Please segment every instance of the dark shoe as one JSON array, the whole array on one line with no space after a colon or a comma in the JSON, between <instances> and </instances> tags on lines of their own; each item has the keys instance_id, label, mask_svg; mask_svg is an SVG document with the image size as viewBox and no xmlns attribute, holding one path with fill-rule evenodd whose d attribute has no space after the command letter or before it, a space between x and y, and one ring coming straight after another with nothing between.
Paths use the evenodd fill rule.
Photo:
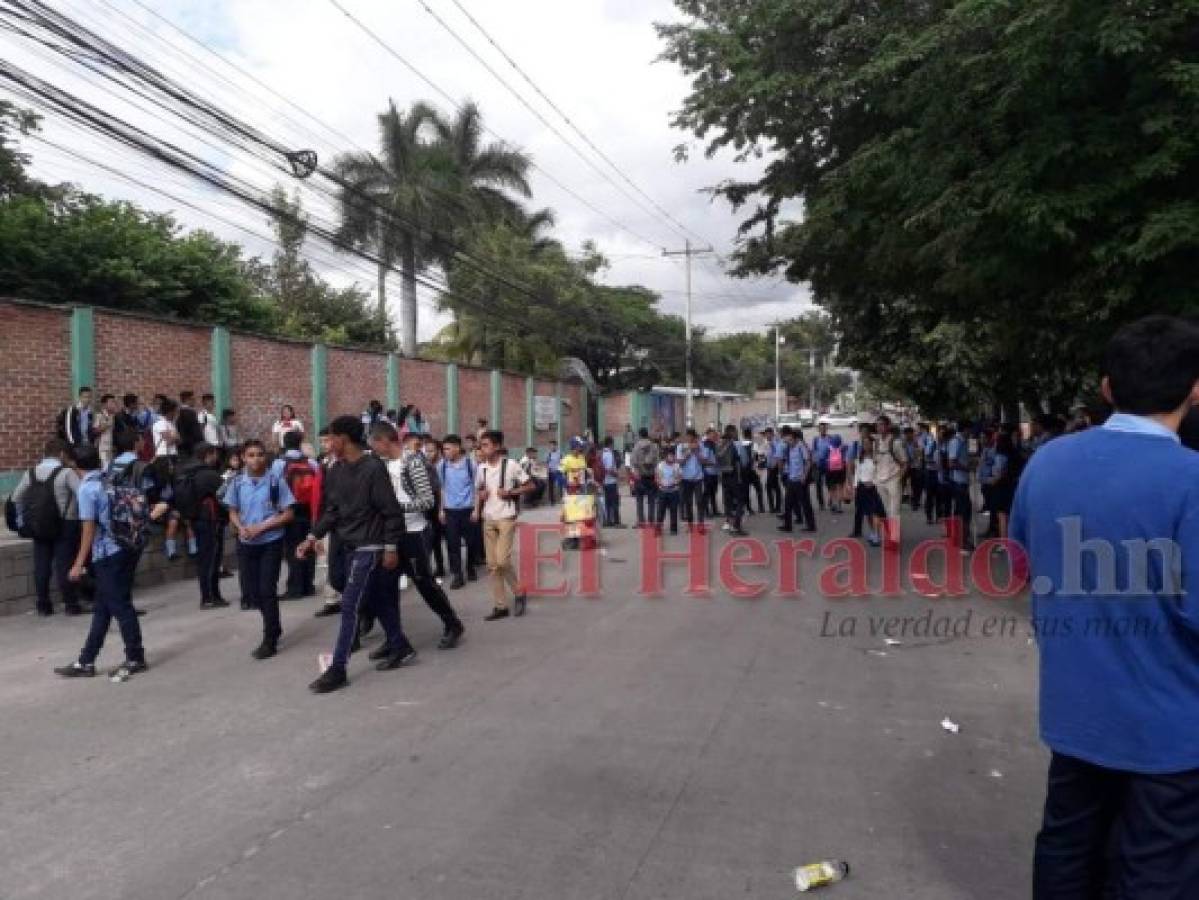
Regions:
<instances>
[{"instance_id":1,"label":"dark shoe","mask_svg":"<svg viewBox=\"0 0 1199 900\"><path fill-rule=\"evenodd\" d=\"M356 633L353 639L350 650L351 654L358 652L362 649L362 646L360 634Z\"/></svg>"},{"instance_id":2,"label":"dark shoe","mask_svg":"<svg viewBox=\"0 0 1199 900\"><path fill-rule=\"evenodd\" d=\"M801 530L809 533L814 533L819 530L815 527L806 527Z\"/></svg>"},{"instance_id":3,"label":"dark shoe","mask_svg":"<svg viewBox=\"0 0 1199 900\"><path fill-rule=\"evenodd\" d=\"M451 590L455 590L463 588L465 585L465 581L462 575L455 575L449 586Z\"/></svg>"},{"instance_id":4,"label":"dark shoe","mask_svg":"<svg viewBox=\"0 0 1199 900\"><path fill-rule=\"evenodd\" d=\"M209 599L201 599L200 607L202 610L215 608L213 601Z\"/></svg>"},{"instance_id":5,"label":"dark shoe","mask_svg":"<svg viewBox=\"0 0 1199 900\"><path fill-rule=\"evenodd\" d=\"M358 632L360 637L368 636L373 631L375 624L375 618L372 616L365 616L360 619Z\"/></svg>"},{"instance_id":6,"label":"dark shoe","mask_svg":"<svg viewBox=\"0 0 1199 900\"><path fill-rule=\"evenodd\" d=\"M314 613L314 617L324 617L338 615L341 613L342 607L340 601L333 603L329 603L323 604L321 608Z\"/></svg>"},{"instance_id":7,"label":"dark shoe","mask_svg":"<svg viewBox=\"0 0 1199 900\"><path fill-rule=\"evenodd\" d=\"M257 609L257 605L251 601L243 599L240 602L240 609L244 611L248 611Z\"/></svg>"},{"instance_id":8,"label":"dark shoe","mask_svg":"<svg viewBox=\"0 0 1199 900\"><path fill-rule=\"evenodd\" d=\"M777 531L786 532L791 532L795 529L791 526L781 525L777 527Z\"/></svg>"},{"instance_id":9,"label":"dark shoe","mask_svg":"<svg viewBox=\"0 0 1199 900\"><path fill-rule=\"evenodd\" d=\"M110 677L117 677L122 676L126 677L148 671L149 667L147 663L143 660L134 661L132 660L126 660L119 666L110 671Z\"/></svg>"},{"instance_id":10,"label":"dark shoe","mask_svg":"<svg viewBox=\"0 0 1199 900\"><path fill-rule=\"evenodd\" d=\"M509 617L510 614L508 608L494 608L484 619L484 621L493 621Z\"/></svg>"},{"instance_id":11,"label":"dark shoe","mask_svg":"<svg viewBox=\"0 0 1199 900\"><path fill-rule=\"evenodd\" d=\"M438 649L445 650L453 649L457 646L464 634L464 629L461 625L454 629L448 629L443 635L438 644Z\"/></svg>"},{"instance_id":12,"label":"dark shoe","mask_svg":"<svg viewBox=\"0 0 1199 900\"><path fill-rule=\"evenodd\" d=\"M70 604L66 606L64 611L67 616L77 616L83 614L84 610L78 603L74 604Z\"/></svg>"},{"instance_id":13,"label":"dark shoe","mask_svg":"<svg viewBox=\"0 0 1199 900\"><path fill-rule=\"evenodd\" d=\"M308 686L315 693L321 694L328 693L347 686L349 682L344 667L331 666Z\"/></svg>"},{"instance_id":14,"label":"dark shoe","mask_svg":"<svg viewBox=\"0 0 1199 900\"><path fill-rule=\"evenodd\" d=\"M252 651L252 657L257 660L263 660L271 658L277 654L277 646L275 642L271 642L264 640L259 646Z\"/></svg>"},{"instance_id":15,"label":"dark shoe","mask_svg":"<svg viewBox=\"0 0 1199 900\"><path fill-rule=\"evenodd\" d=\"M48 604L44 605L38 603L37 608L37 614L41 617L48 617L54 615L54 609L52 605Z\"/></svg>"},{"instance_id":16,"label":"dark shoe","mask_svg":"<svg viewBox=\"0 0 1199 900\"><path fill-rule=\"evenodd\" d=\"M416 651L410 647L404 650L389 652L384 660L376 665L376 670L381 671L393 670L414 663L418 655Z\"/></svg>"},{"instance_id":17,"label":"dark shoe","mask_svg":"<svg viewBox=\"0 0 1199 900\"><path fill-rule=\"evenodd\" d=\"M222 566L219 572L219 578L227 578L231 577L235 574L226 567Z\"/></svg>"},{"instance_id":18,"label":"dark shoe","mask_svg":"<svg viewBox=\"0 0 1199 900\"><path fill-rule=\"evenodd\" d=\"M144 608L139 608L135 607L134 610L136 616L140 617L144 617L148 611Z\"/></svg>"},{"instance_id":19,"label":"dark shoe","mask_svg":"<svg viewBox=\"0 0 1199 900\"><path fill-rule=\"evenodd\" d=\"M473 582L478 580L478 575L473 566L471 566L466 569L466 576L467 580Z\"/></svg>"},{"instance_id":20,"label":"dark shoe","mask_svg":"<svg viewBox=\"0 0 1199 900\"><path fill-rule=\"evenodd\" d=\"M217 597L210 601L211 608L227 608L231 605L230 602L220 597Z\"/></svg>"},{"instance_id":21,"label":"dark shoe","mask_svg":"<svg viewBox=\"0 0 1199 900\"><path fill-rule=\"evenodd\" d=\"M73 664L54 668L54 672L64 678L90 677L95 677L96 673L95 666L91 664L85 665L78 662L71 663Z\"/></svg>"},{"instance_id":22,"label":"dark shoe","mask_svg":"<svg viewBox=\"0 0 1199 900\"><path fill-rule=\"evenodd\" d=\"M391 654L391 648L385 643L369 653L367 658L371 661L377 661L385 659Z\"/></svg>"},{"instance_id":23,"label":"dark shoe","mask_svg":"<svg viewBox=\"0 0 1199 900\"><path fill-rule=\"evenodd\" d=\"M730 529L729 534L738 537L744 537L750 534L743 529L739 528L733 528L735 529Z\"/></svg>"},{"instance_id":24,"label":"dark shoe","mask_svg":"<svg viewBox=\"0 0 1199 900\"><path fill-rule=\"evenodd\" d=\"M519 618L525 614L527 605L527 595L523 593L516 596L514 602L514 615Z\"/></svg>"}]
</instances>

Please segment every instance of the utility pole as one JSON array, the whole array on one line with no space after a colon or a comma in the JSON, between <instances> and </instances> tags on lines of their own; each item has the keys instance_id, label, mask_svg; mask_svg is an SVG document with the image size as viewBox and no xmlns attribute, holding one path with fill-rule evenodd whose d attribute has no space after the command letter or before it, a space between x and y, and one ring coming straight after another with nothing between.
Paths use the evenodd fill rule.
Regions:
<instances>
[{"instance_id":1,"label":"utility pole","mask_svg":"<svg viewBox=\"0 0 1199 900\"><path fill-rule=\"evenodd\" d=\"M780 351L781 345L785 342L785 338L781 334L781 327L777 322L774 326L775 344L775 423L777 427L781 413L781 386L780 363Z\"/></svg>"},{"instance_id":2,"label":"utility pole","mask_svg":"<svg viewBox=\"0 0 1199 900\"><path fill-rule=\"evenodd\" d=\"M686 303L685 326L685 418L688 429L694 427L693 402L692 310L692 294L691 261L694 256L713 252L713 247L693 248L688 238L685 242L685 249L680 251L671 251L663 250L663 256L668 257L684 256L686 260Z\"/></svg>"}]
</instances>

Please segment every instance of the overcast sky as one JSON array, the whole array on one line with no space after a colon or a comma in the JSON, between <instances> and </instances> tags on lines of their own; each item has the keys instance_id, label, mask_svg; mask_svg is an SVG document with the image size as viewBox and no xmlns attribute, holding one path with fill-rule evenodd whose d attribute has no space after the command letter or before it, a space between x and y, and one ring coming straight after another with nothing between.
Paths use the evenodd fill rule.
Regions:
<instances>
[{"instance_id":1,"label":"overcast sky","mask_svg":"<svg viewBox=\"0 0 1199 900\"><path fill-rule=\"evenodd\" d=\"M557 212L559 236L572 250L593 239L613 262L604 279L613 284L640 283L662 293L662 309L682 314L684 275L681 264L661 258L661 248L680 249L687 236L708 240L722 258L732 249L737 219L723 202L713 202L702 190L724 179L750 177L754 170L727 157L708 160L690 135L671 128L668 120L687 92L689 82L674 65L655 61L662 48L652 24L677 15L670 0L460 0L461 4L579 128L637 185L692 234L683 233L607 167L507 64L450 0L424 2L611 180L593 169L490 74L417 0L337 0L405 59L453 98L477 100L493 134L528 150L535 160L533 205ZM313 147L325 161L338 151L375 146L375 115L392 98L401 106L422 98L448 110L449 102L346 18L330 0L143 0L145 5L299 106L308 118L129 0L57 0L51 4L292 146ZM203 227L245 244L250 253L269 253L269 244L250 233L267 233L261 215L114 146L48 119L44 136L119 169L125 178L103 172L54 148L29 140L37 174L49 180L74 180L98 192L174 212L186 225ZM140 109L98 87L92 75L44 50L0 32L0 55L155 133L165 135L263 188L280 179L260 162L220 145L210 146L161 110ZM755 330L803 311L807 291L772 279L745 281L724 277L717 256L694 264L694 321L716 331ZM370 267L315 246L312 261L337 283L356 280L374 291ZM434 314L431 293L422 296L420 338L427 339L445 322ZM325 198L306 192L304 202L317 217L334 216ZM675 163L672 149L683 142L693 147L689 162ZM129 178L173 194L174 200L130 182Z\"/></svg>"}]
</instances>

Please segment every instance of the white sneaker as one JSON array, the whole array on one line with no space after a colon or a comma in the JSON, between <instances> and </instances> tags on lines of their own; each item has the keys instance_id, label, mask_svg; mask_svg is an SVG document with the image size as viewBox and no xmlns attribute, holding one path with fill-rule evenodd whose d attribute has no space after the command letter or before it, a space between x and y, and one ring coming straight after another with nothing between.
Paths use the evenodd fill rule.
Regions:
<instances>
[{"instance_id":1,"label":"white sneaker","mask_svg":"<svg viewBox=\"0 0 1199 900\"><path fill-rule=\"evenodd\" d=\"M401 590L407 590L409 586L409 580L407 575L400 575L399 586Z\"/></svg>"}]
</instances>

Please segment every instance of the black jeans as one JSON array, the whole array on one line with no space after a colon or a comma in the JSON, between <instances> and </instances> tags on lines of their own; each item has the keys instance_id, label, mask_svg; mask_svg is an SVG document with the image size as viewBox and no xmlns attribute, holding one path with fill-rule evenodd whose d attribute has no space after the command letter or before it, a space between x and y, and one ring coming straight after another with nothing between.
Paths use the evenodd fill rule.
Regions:
<instances>
[{"instance_id":1,"label":"black jeans","mask_svg":"<svg viewBox=\"0 0 1199 900\"><path fill-rule=\"evenodd\" d=\"M1147 775L1102 768L1055 752L1050 763L1042 828L1035 839L1033 900L1097 900L1111 898L1134 900L1178 900L1199 897L1199 770L1163 775Z\"/></svg>"},{"instance_id":2,"label":"black jeans","mask_svg":"<svg viewBox=\"0 0 1199 900\"><path fill-rule=\"evenodd\" d=\"M917 512L921 507L921 502L924 495L925 481L925 470L917 468L910 468L909 474L911 497L911 509Z\"/></svg>"},{"instance_id":3,"label":"black jeans","mask_svg":"<svg viewBox=\"0 0 1199 900\"><path fill-rule=\"evenodd\" d=\"M656 521L655 504L658 491L653 476L640 475L634 489L636 500L636 513L638 525L651 524Z\"/></svg>"},{"instance_id":4,"label":"black jeans","mask_svg":"<svg viewBox=\"0 0 1199 900\"><path fill-rule=\"evenodd\" d=\"M720 476L717 474L704 474L704 488L702 500L705 505L705 510L708 516L714 518L720 515L717 505L717 492L720 482Z\"/></svg>"},{"instance_id":5,"label":"black jeans","mask_svg":"<svg viewBox=\"0 0 1199 900\"><path fill-rule=\"evenodd\" d=\"M788 479L786 485L783 527L790 529L793 525L793 521L801 520L804 527L815 530L815 518L810 496L809 483L806 479Z\"/></svg>"},{"instance_id":6,"label":"black jeans","mask_svg":"<svg viewBox=\"0 0 1199 900\"><path fill-rule=\"evenodd\" d=\"M756 495L757 505L757 512L761 513L765 511L762 482L758 470L750 468L747 473L744 488L746 511L753 512L752 498Z\"/></svg>"},{"instance_id":7,"label":"black jeans","mask_svg":"<svg viewBox=\"0 0 1199 900\"><path fill-rule=\"evenodd\" d=\"M740 530L742 526L743 506L743 486L741 481L735 473L723 473L720 477L723 495L723 502L726 520L730 521L735 530Z\"/></svg>"},{"instance_id":8,"label":"black jeans","mask_svg":"<svg viewBox=\"0 0 1199 900\"><path fill-rule=\"evenodd\" d=\"M225 525L222 521L199 518L191 521L193 532L197 542L196 570L202 602L221 599L220 580Z\"/></svg>"},{"instance_id":9,"label":"black jeans","mask_svg":"<svg viewBox=\"0 0 1199 900\"><path fill-rule=\"evenodd\" d=\"M382 567L382 550L354 550L345 548L345 558L347 575L342 597L340 624L331 667L344 670L348 662L354 638L358 633L360 609L375 615L383 628L388 647L393 650L410 650L411 646L400 627L398 607L398 588L399 568L389 571Z\"/></svg>"},{"instance_id":10,"label":"black jeans","mask_svg":"<svg viewBox=\"0 0 1199 900\"><path fill-rule=\"evenodd\" d=\"M91 623L85 643L78 660L83 665L93 664L100 653L112 620L116 618L125 646L125 658L129 661L144 662L145 658L139 622L132 603L132 584L140 554L124 551L92 562L90 567L95 581L95 594Z\"/></svg>"},{"instance_id":11,"label":"black jeans","mask_svg":"<svg viewBox=\"0 0 1199 900\"><path fill-rule=\"evenodd\" d=\"M466 568L471 571L477 564L476 560L482 553L481 547L476 547L475 543L482 537L476 523L471 522L471 508L445 510L446 520L444 528L449 569L454 576L461 576L465 574L462 557L462 547L465 542L467 551Z\"/></svg>"},{"instance_id":12,"label":"black jeans","mask_svg":"<svg viewBox=\"0 0 1199 900\"><path fill-rule=\"evenodd\" d=\"M443 577L446 573L446 566L443 546L444 538L444 529L440 521L440 499L434 509L428 516L429 528L428 532L431 552L433 557L433 565L434 574L438 577Z\"/></svg>"},{"instance_id":13,"label":"black jeans","mask_svg":"<svg viewBox=\"0 0 1199 900\"><path fill-rule=\"evenodd\" d=\"M678 517L680 494L678 488L668 490L659 490L657 494L657 523L659 527L664 523L668 510L670 515L670 527L671 533L678 533Z\"/></svg>"},{"instance_id":14,"label":"black jeans","mask_svg":"<svg viewBox=\"0 0 1199 900\"><path fill-rule=\"evenodd\" d=\"M278 585L284 550L284 540L276 540L261 544L247 544L239 542L238 549L240 584L243 596L260 609L263 625L263 639L266 644L275 643L282 634L278 598Z\"/></svg>"},{"instance_id":15,"label":"black jeans","mask_svg":"<svg viewBox=\"0 0 1199 900\"><path fill-rule=\"evenodd\" d=\"M339 594L344 591L348 573L348 565L344 546L336 536L332 534L328 538L327 580L330 587Z\"/></svg>"},{"instance_id":16,"label":"black jeans","mask_svg":"<svg viewBox=\"0 0 1199 900\"><path fill-rule=\"evenodd\" d=\"M605 525L610 526L621 525L620 512L620 499L619 482L614 483L604 483L603 487L604 491L604 497L606 520Z\"/></svg>"},{"instance_id":17,"label":"black jeans","mask_svg":"<svg viewBox=\"0 0 1199 900\"><path fill-rule=\"evenodd\" d=\"M705 513L706 502L704 498L704 482L700 479L682 481L682 511L683 519L688 522L703 524L706 518Z\"/></svg>"},{"instance_id":18,"label":"black jeans","mask_svg":"<svg viewBox=\"0 0 1199 900\"><path fill-rule=\"evenodd\" d=\"M76 585L69 579L68 574L79 548L81 527L78 520L63 520L60 535L52 541L33 540L33 568L35 592L39 609L52 610L50 592L52 571L61 592L64 604L68 609L77 606L79 601Z\"/></svg>"},{"instance_id":19,"label":"black jeans","mask_svg":"<svg viewBox=\"0 0 1199 900\"><path fill-rule=\"evenodd\" d=\"M401 559L399 571L409 576L426 604L441 620L446 630L460 630L462 626L443 589L437 582L433 575L429 560L429 531L427 527L420 532L406 532L398 547Z\"/></svg>"},{"instance_id":20,"label":"black jeans","mask_svg":"<svg viewBox=\"0 0 1199 900\"><path fill-rule=\"evenodd\" d=\"M826 475L825 470L819 467L815 467L813 471L813 475L812 479L815 484L818 504L821 510L824 510L826 505L825 496L825 479Z\"/></svg>"},{"instance_id":21,"label":"black jeans","mask_svg":"<svg viewBox=\"0 0 1199 900\"><path fill-rule=\"evenodd\" d=\"M953 501L953 515L958 519L961 530L960 539L964 547L972 545L973 539L971 526L972 506L969 485L954 482L951 486L951 494Z\"/></svg>"},{"instance_id":22,"label":"black jeans","mask_svg":"<svg viewBox=\"0 0 1199 900\"><path fill-rule=\"evenodd\" d=\"M306 538L310 531L312 523L306 516L298 516L285 527L284 544L288 571L286 592L289 597L309 596L315 593L315 581L316 561L315 554L309 554L303 559L297 558L295 550ZM298 511L298 506L292 508Z\"/></svg>"},{"instance_id":23,"label":"black jeans","mask_svg":"<svg viewBox=\"0 0 1199 900\"><path fill-rule=\"evenodd\" d=\"M770 512L775 513L781 512L783 503L783 492L780 480L778 469L772 465L767 471L766 488L766 496Z\"/></svg>"}]
</instances>

